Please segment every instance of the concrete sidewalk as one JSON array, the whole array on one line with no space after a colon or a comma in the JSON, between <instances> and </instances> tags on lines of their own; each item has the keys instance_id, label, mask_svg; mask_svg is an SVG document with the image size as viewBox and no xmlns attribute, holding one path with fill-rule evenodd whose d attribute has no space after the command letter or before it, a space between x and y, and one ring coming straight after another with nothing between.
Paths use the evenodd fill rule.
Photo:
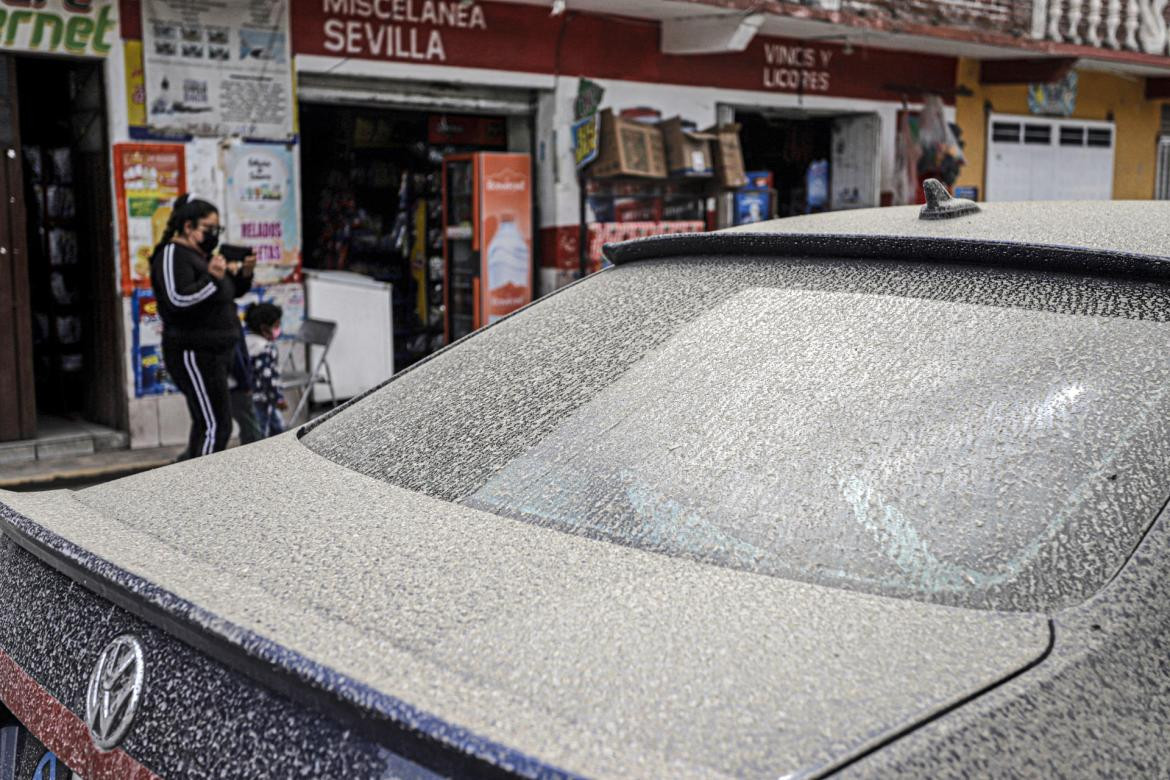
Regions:
<instances>
[{"instance_id":1,"label":"concrete sidewalk","mask_svg":"<svg viewBox=\"0 0 1170 780\"><path fill-rule=\"evenodd\" d=\"M0 465L0 489L23 491L69 488L77 489L172 463L184 449L183 445L134 450L110 450L77 456Z\"/></svg>"}]
</instances>

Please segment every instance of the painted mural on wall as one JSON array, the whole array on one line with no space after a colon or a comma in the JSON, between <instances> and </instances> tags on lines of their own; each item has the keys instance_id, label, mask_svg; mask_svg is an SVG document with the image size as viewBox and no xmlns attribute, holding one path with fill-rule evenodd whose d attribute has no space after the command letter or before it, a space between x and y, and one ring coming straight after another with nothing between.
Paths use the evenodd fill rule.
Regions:
<instances>
[{"instance_id":1,"label":"painted mural on wall","mask_svg":"<svg viewBox=\"0 0 1170 780\"><path fill-rule=\"evenodd\" d=\"M1060 82L1049 84L1029 84L1027 99L1030 113L1037 115L1060 116L1070 116L1075 112L1078 86L1078 77L1076 71L1070 71Z\"/></svg>"}]
</instances>

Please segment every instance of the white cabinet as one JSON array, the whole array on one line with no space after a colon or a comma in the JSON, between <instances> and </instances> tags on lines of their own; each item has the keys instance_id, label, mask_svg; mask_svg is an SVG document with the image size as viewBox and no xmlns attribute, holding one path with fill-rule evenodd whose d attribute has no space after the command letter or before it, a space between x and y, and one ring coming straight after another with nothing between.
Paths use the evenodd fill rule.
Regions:
<instances>
[{"instance_id":1,"label":"white cabinet","mask_svg":"<svg viewBox=\"0 0 1170 780\"><path fill-rule=\"evenodd\" d=\"M382 383L394 373L392 286L360 274L343 271L321 271L305 270L306 312L308 317L336 322L337 326L327 357L338 399L350 398ZM314 402L329 401L328 387L316 386L313 397ZM313 347L312 364L318 359L319 349Z\"/></svg>"}]
</instances>

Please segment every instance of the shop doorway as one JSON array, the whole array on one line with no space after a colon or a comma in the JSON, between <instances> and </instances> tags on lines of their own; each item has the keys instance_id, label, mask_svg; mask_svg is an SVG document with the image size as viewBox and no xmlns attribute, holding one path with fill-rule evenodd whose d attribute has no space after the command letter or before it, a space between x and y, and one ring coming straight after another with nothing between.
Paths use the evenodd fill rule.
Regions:
<instances>
[{"instance_id":1,"label":"shop doorway","mask_svg":"<svg viewBox=\"0 0 1170 780\"><path fill-rule=\"evenodd\" d=\"M469 152L529 149L531 134L529 117L302 102L300 106L302 195L304 238L303 263L309 276L308 305L313 308L313 271L348 271L390 284L392 300L393 370L401 370L445 345L445 274L443 220L443 159L449 155Z\"/></svg>"},{"instance_id":2,"label":"shop doorway","mask_svg":"<svg viewBox=\"0 0 1170 780\"><path fill-rule=\"evenodd\" d=\"M872 113L849 114L819 113L801 110L736 108L733 112L734 121L741 125L741 140L747 172L769 173L775 196L774 212L777 218L831 210L880 206L879 116Z\"/></svg>"},{"instance_id":3,"label":"shop doorway","mask_svg":"<svg viewBox=\"0 0 1170 780\"><path fill-rule=\"evenodd\" d=\"M125 399L120 370L120 311L110 225L112 221L102 66L97 61L2 56L0 62L3 79L0 100L8 110L0 117L6 156L5 176L0 181L0 195L9 206L5 222L5 249L11 248L3 293L11 296L12 335L0 349L0 375L11 369L17 379L16 404L0 403L0 440L30 438L47 431L59 432L74 423L83 431L85 422L124 430Z\"/></svg>"}]
</instances>

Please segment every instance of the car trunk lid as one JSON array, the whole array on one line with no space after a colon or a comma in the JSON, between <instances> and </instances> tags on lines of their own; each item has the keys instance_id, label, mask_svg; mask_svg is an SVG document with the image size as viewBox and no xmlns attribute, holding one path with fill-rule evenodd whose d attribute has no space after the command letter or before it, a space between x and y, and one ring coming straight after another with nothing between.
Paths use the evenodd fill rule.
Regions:
<instances>
[{"instance_id":1,"label":"car trunk lid","mask_svg":"<svg viewBox=\"0 0 1170 780\"><path fill-rule=\"evenodd\" d=\"M966 610L868 595L742 572L570 535L421 495L351 472L310 452L289 435L187 464L146 473L78 493L2 494L9 528L24 540L63 556L129 598L150 599L172 628L195 627L246 669L269 646L288 651L262 658L362 715L396 719L458 747L506 764L510 750L537 763L512 765L527 774L542 766L588 775L804 775L837 767L1039 661L1051 642L1044 616Z\"/></svg>"}]
</instances>

